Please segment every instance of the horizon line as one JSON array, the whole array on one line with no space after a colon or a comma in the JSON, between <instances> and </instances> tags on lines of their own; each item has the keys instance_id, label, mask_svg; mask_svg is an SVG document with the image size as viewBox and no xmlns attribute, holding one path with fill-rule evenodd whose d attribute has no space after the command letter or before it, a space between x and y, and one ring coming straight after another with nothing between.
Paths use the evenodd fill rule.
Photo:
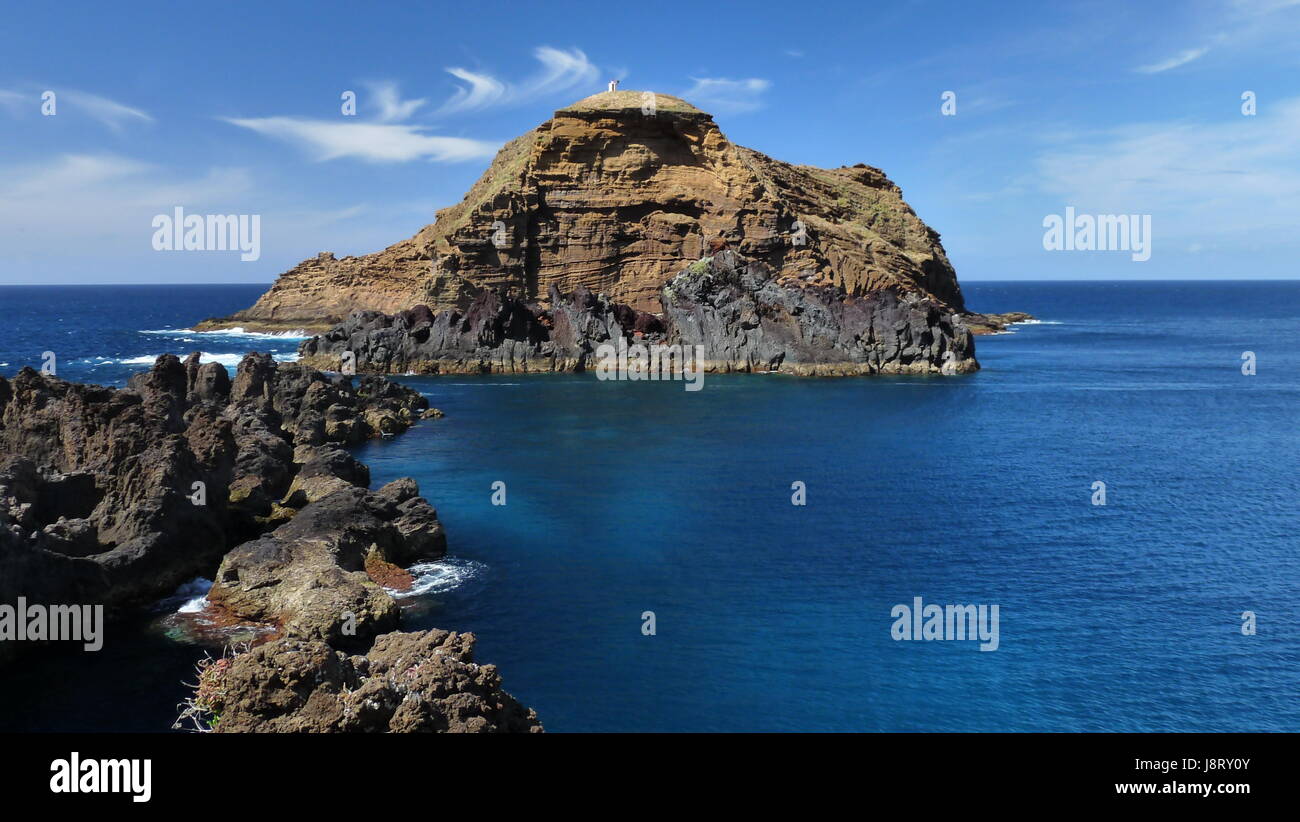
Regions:
<instances>
[{"instance_id":1,"label":"horizon line","mask_svg":"<svg viewBox=\"0 0 1300 822\"><path fill-rule=\"evenodd\" d=\"M1055 279L988 279L976 278L966 279L964 283L1096 283L1119 282L1142 283L1198 282L1300 282L1300 274L1292 276L1239 278L1208 277L1174 278L1077 278ZM122 282L17 283L0 283L0 288L15 287L130 287L153 286L186 287L215 286L252 286L271 287L278 279L266 282L224 282L220 281L183 283L170 281ZM958 286L962 285L963 281L958 281Z\"/></svg>"}]
</instances>

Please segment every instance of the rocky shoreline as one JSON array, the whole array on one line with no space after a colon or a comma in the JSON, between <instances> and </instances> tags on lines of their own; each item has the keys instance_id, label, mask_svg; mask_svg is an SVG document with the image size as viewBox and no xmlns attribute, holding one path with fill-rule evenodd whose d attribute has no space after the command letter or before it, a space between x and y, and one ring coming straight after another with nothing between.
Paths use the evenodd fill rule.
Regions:
<instances>
[{"instance_id":1,"label":"rocky shoreline","mask_svg":"<svg viewBox=\"0 0 1300 822\"><path fill-rule=\"evenodd\" d=\"M553 284L547 307L493 291L479 294L464 312L451 308L435 315L426 305L395 314L356 312L328 333L305 340L299 350L301 361L315 367L375 374L451 374L517 372L581 371L593 369L602 345L655 345L702 351L695 367L707 372L776 372L804 376L838 376L876 374L957 374L978 371L972 336L960 315L928 296L891 287L857 297L826 281L779 275L762 262L746 260L725 246L681 271L660 290L661 313L651 314L580 289L564 295Z\"/></svg>"},{"instance_id":2,"label":"rocky shoreline","mask_svg":"<svg viewBox=\"0 0 1300 822\"><path fill-rule=\"evenodd\" d=\"M985 335L1005 333L1008 327L1014 324L1026 322L1036 319L1033 315L1023 312L1007 312L1009 313L993 314L969 313L962 315L963 322L970 328L972 334L979 335Z\"/></svg>"},{"instance_id":3,"label":"rocky shoreline","mask_svg":"<svg viewBox=\"0 0 1300 822\"><path fill-rule=\"evenodd\" d=\"M277 363L267 354L248 354L232 379L219 363L200 364L197 352L184 361L167 354L122 389L72 383L26 368L11 379L0 377L0 604L103 606L110 620L166 596L196 576L216 579L207 598L226 620L259 625L269 641L206 668L190 710L204 731L408 730L479 731L542 730L535 715L503 691L495 668L473 663L473 635L400 632L400 608L379 582L415 561L444 556L447 542L436 513L409 477L368 492L369 470L344 449L375 436L398 434L431 412L421 394L381 378L330 376L306 365ZM332 684L362 698L356 705L337 700L337 721L322 720L323 690ZM12 663L29 643L2 641L0 663ZM203 689L220 672L220 687Z\"/></svg>"}]
</instances>

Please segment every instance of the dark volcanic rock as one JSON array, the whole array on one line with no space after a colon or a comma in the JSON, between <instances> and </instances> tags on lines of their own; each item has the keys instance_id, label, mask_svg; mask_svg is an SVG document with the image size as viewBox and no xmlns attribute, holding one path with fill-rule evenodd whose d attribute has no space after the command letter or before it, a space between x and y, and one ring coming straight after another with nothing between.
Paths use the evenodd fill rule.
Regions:
<instances>
[{"instance_id":1,"label":"dark volcanic rock","mask_svg":"<svg viewBox=\"0 0 1300 822\"><path fill-rule=\"evenodd\" d=\"M391 633L378 638L366 656L349 656L322 642L285 638L220 661L201 675L200 697L205 715L219 717L212 728L218 732L539 732L543 730L534 711L527 709L502 689L501 677L494 665L478 665L473 658L474 635L434 630L415 633Z\"/></svg>"},{"instance_id":2,"label":"dark volcanic rock","mask_svg":"<svg viewBox=\"0 0 1300 822\"><path fill-rule=\"evenodd\" d=\"M21 597L39 604L100 604L123 609L160 598L196 576L216 576L207 599L224 620L269 624L278 638L266 645L200 667L200 686L183 718L220 717L220 731L541 731L536 715L504 692L495 667L473 663L473 635L437 631L382 634L399 626L400 607L375 580L410 580L400 566L446 554L446 539L436 513L408 477L369 493L369 470L340 446L407 428L428 406L418 393L375 376L352 380L250 353L231 382L223 370L165 355L121 390L69 383L25 369L11 382L0 377L0 603L12 605ZM18 654L20 642L1 642L0 663ZM368 656L350 657L334 648L364 650L373 643Z\"/></svg>"},{"instance_id":3,"label":"dark volcanic rock","mask_svg":"<svg viewBox=\"0 0 1300 822\"><path fill-rule=\"evenodd\" d=\"M664 319L669 345L701 346L705 371L779 371L801 375L834 376L865 374L952 374L978 370L970 333L946 306L920 294L905 294L892 287L854 298L835 285L803 282L795 277L776 278L765 264L743 261L732 251L724 250L691 266L667 284L663 292Z\"/></svg>"},{"instance_id":4,"label":"dark volcanic rock","mask_svg":"<svg viewBox=\"0 0 1300 822\"><path fill-rule=\"evenodd\" d=\"M347 487L369 481L366 469L328 441L346 443L379 431L373 420L384 420L398 429L410 424L428 403L415 392L372 377L353 389L351 381L297 365L276 364L268 355L246 356L232 385L223 368L163 355L150 370L132 377L126 390L71 383L25 368L10 381L0 377L0 531L6 535L0 553L0 603L13 603L20 596L39 604L103 604L112 609L141 605L165 595L196 576L211 575L228 548L292 516L291 504L304 504L328 481ZM312 413L326 401L352 418L350 424L312 428ZM280 503L304 469L302 494ZM295 455L294 441L320 442ZM0 645L0 657L14 653L14 642Z\"/></svg>"},{"instance_id":5,"label":"dark volcanic rock","mask_svg":"<svg viewBox=\"0 0 1300 822\"><path fill-rule=\"evenodd\" d=\"M166 356L126 391L74 384L24 368L3 390L11 396L0 415L0 490L0 524L17 538L0 556L0 602L12 603L19 595L35 602L134 605L158 597L216 563L225 548L226 497L219 491L228 480L237 446L229 425L208 416L204 433L188 432L184 420L187 372L175 357ZM208 489L206 504L196 505L191 498L197 488Z\"/></svg>"},{"instance_id":6,"label":"dark volcanic rock","mask_svg":"<svg viewBox=\"0 0 1300 822\"><path fill-rule=\"evenodd\" d=\"M299 349L304 363L337 370L350 361L358 371L386 373L444 373L578 371L592 368L601 345L611 342L701 346L704 371L776 371L799 375L837 376L867 374L956 374L978 370L971 334L959 315L928 295L888 287L856 296L816 276L775 275L765 263L746 261L726 248L695 263L662 287L661 316L613 303L582 288L565 297L552 287L549 308L521 302L506 295L480 293L465 314L452 309L433 316L425 307L394 315L358 311L326 334L306 340Z\"/></svg>"},{"instance_id":7,"label":"dark volcanic rock","mask_svg":"<svg viewBox=\"0 0 1300 822\"><path fill-rule=\"evenodd\" d=\"M434 315L424 306L390 316L376 312L354 312L344 323L322 336L305 340L300 349L301 361L323 368L341 369L345 352L353 354L358 371L413 374L574 371L583 369L597 344L623 334L623 324L653 328L658 321L651 315L611 303L581 288L567 297L552 288L550 310L522 302L507 294L481 292L465 311L450 310Z\"/></svg>"}]
</instances>

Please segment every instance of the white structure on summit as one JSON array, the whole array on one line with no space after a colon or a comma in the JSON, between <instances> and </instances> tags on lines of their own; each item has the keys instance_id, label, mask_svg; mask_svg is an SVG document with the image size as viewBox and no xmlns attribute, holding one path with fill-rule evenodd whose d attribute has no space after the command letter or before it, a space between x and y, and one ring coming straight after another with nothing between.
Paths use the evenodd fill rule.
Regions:
<instances>
[{"instance_id":1,"label":"white structure on summit","mask_svg":"<svg viewBox=\"0 0 1300 822\"><path fill-rule=\"evenodd\" d=\"M610 80L608 86L608 92L616 92L619 80Z\"/></svg>"}]
</instances>

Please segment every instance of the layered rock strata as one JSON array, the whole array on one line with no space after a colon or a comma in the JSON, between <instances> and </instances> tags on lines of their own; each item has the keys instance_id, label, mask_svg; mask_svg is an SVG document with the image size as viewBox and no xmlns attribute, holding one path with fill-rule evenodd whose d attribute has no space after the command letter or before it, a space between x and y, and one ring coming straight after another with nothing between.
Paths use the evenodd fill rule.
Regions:
<instances>
[{"instance_id":1,"label":"layered rock strata","mask_svg":"<svg viewBox=\"0 0 1300 822\"><path fill-rule=\"evenodd\" d=\"M553 286L564 295L586 290L641 310L657 310L661 288L686 262L707 255L709 241L719 237L742 255L767 266L775 277L813 278L857 298L888 288L927 297L955 312L965 310L962 293L937 233L922 222L883 171L863 164L827 169L785 163L730 142L708 114L670 95L623 91L598 94L555 112L554 117L506 145L460 203L437 212L435 221L409 238L373 254L339 258L325 251L286 272L254 305L232 316L204 321L200 329L239 326L256 330L328 329L359 309L391 314L420 305L465 311L484 292L506 292L525 303L547 301Z\"/></svg>"}]
</instances>

